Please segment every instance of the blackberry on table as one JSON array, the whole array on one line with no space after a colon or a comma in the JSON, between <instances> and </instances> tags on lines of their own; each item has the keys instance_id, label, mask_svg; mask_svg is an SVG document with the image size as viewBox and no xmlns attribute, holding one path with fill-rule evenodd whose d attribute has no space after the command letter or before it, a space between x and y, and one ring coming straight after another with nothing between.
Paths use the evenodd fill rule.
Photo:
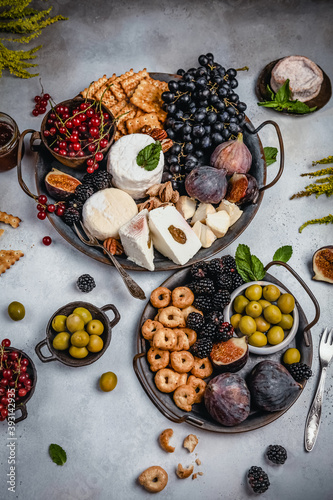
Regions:
<instances>
[{"instance_id":1,"label":"blackberry on table","mask_svg":"<svg viewBox=\"0 0 333 500\"><path fill-rule=\"evenodd\" d=\"M191 329L195 331L197 333L199 333L203 327L205 322L203 315L199 313L195 312L191 312L188 316L186 322L186 326Z\"/></svg>"},{"instance_id":2,"label":"blackberry on table","mask_svg":"<svg viewBox=\"0 0 333 500\"><path fill-rule=\"evenodd\" d=\"M191 348L192 354L202 359L208 357L212 351L213 343L211 339L207 337L199 339L193 344Z\"/></svg>"},{"instance_id":3,"label":"blackberry on table","mask_svg":"<svg viewBox=\"0 0 333 500\"><path fill-rule=\"evenodd\" d=\"M218 258L214 259L212 259L212 260L208 262L208 272L211 278L214 280L218 278L218 276L220 276L222 272L221 260Z\"/></svg>"},{"instance_id":4,"label":"blackberry on table","mask_svg":"<svg viewBox=\"0 0 333 500\"><path fill-rule=\"evenodd\" d=\"M223 310L230 302L230 295L229 291L225 289L220 291L213 296L213 308L219 310Z\"/></svg>"},{"instance_id":5,"label":"blackberry on table","mask_svg":"<svg viewBox=\"0 0 333 500\"><path fill-rule=\"evenodd\" d=\"M191 275L194 280L200 280L207 277L208 275L208 266L206 262L204 261L200 261L199 263L193 264L190 271Z\"/></svg>"},{"instance_id":6,"label":"blackberry on table","mask_svg":"<svg viewBox=\"0 0 333 500\"><path fill-rule=\"evenodd\" d=\"M198 295L195 299L193 303L194 306L205 314L211 311L215 308L212 303L212 299L211 296L207 295Z\"/></svg>"},{"instance_id":7,"label":"blackberry on table","mask_svg":"<svg viewBox=\"0 0 333 500\"><path fill-rule=\"evenodd\" d=\"M253 466L249 469L247 476L251 487L255 493L264 493L269 488L270 484L269 479L267 474L261 467Z\"/></svg>"},{"instance_id":8,"label":"blackberry on table","mask_svg":"<svg viewBox=\"0 0 333 500\"><path fill-rule=\"evenodd\" d=\"M234 291L233 290L233 277L227 274L221 274L217 279L216 284L216 288L219 290L226 289L230 292Z\"/></svg>"},{"instance_id":9,"label":"blackberry on table","mask_svg":"<svg viewBox=\"0 0 333 500\"><path fill-rule=\"evenodd\" d=\"M217 329L215 340L217 342L221 342L221 341L225 342L232 338L234 334L234 329L232 325L231 324L227 322L223 322Z\"/></svg>"},{"instance_id":10,"label":"blackberry on table","mask_svg":"<svg viewBox=\"0 0 333 500\"><path fill-rule=\"evenodd\" d=\"M195 282L194 287L194 293L196 293L200 295L208 293L209 294L210 294L214 293L215 289L214 283L211 279L207 278L205 278Z\"/></svg>"},{"instance_id":11,"label":"blackberry on table","mask_svg":"<svg viewBox=\"0 0 333 500\"><path fill-rule=\"evenodd\" d=\"M198 335L199 338L208 338L212 340L212 342L215 338L217 330L217 326L213 323L205 323Z\"/></svg>"},{"instance_id":12,"label":"blackberry on table","mask_svg":"<svg viewBox=\"0 0 333 500\"><path fill-rule=\"evenodd\" d=\"M219 326L223 321L224 317L222 312L220 311L214 311L216 310L209 312L205 319L207 323L212 323L216 325L214 326Z\"/></svg>"},{"instance_id":13,"label":"blackberry on table","mask_svg":"<svg viewBox=\"0 0 333 500\"><path fill-rule=\"evenodd\" d=\"M79 277L76 283L79 290L85 293L91 292L96 286L96 284L94 278L88 274L84 274Z\"/></svg>"},{"instance_id":14,"label":"blackberry on table","mask_svg":"<svg viewBox=\"0 0 333 500\"><path fill-rule=\"evenodd\" d=\"M87 184L81 184L77 186L75 190L75 198L82 202L83 204L93 193L94 195L94 189L91 185Z\"/></svg>"},{"instance_id":15,"label":"blackberry on table","mask_svg":"<svg viewBox=\"0 0 333 500\"><path fill-rule=\"evenodd\" d=\"M304 363L300 362L296 363L294 363L286 366L288 369L293 378L298 382L300 382L305 379L306 380L308 380L312 375L312 371L309 366Z\"/></svg>"},{"instance_id":16,"label":"blackberry on table","mask_svg":"<svg viewBox=\"0 0 333 500\"><path fill-rule=\"evenodd\" d=\"M100 190L105 189L111 187L112 175L108 172L104 170L102 171L97 170L93 175L92 173L92 184L95 189L96 190Z\"/></svg>"},{"instance_id":17,"label":"blackberry on table","mask_svg":"<svg viewBox=\"0 0 333 500\"><path fill-rule=\"evenodd\" d=\"M240 286L244 284L244 280L242 278L238 273L239 272L235 272L232 276L233 286L232 292L233 291Z\"/></svg>"},{"instance_id":18,"label":"blackberry on table","mask_svg":"<svg viewBox=\"0 0 333 500\"><path fill-rule=\"evenodd\" d=\"M287 459L287 452L285 448L283 446L279 445L269 445L268 449L267 450L266 455L268 459L269 460L275 464L281 465L284 464Z\"/></svg>"},{"instance_id":19,"label":"blackberry on table","mask_svg":"<svg viewBox=\"0 0 333 500\"><path fill-rule=\"evenodd\" d=\"M67 225L71 226L75 223L79 222L80 220L80 211L73 207L68 207L70 208L65 209L64 215L63 217L64 221Z\"/></svg>"}]
</instances>

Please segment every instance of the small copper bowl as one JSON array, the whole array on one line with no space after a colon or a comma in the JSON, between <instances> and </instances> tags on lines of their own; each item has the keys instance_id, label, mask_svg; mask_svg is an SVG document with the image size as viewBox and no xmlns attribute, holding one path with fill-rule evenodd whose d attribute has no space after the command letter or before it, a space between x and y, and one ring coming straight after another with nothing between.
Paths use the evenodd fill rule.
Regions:
<instances>
[{"instance_id":1,"label":"small copper bowl","mask_svg":"<svg viewBox=\"0 0 333 500\"><path fill-rule=\"evenodd\" d=\"M45 147L52 155L56 160L65 165L71 168L78 169L84 166L89 158L93 158L93 155L86 155L82 157L73 158L60 155L58 153L54 152L52 148L50 148L48 138L45 137L44 134L49 116L54 110L50 110L46 115L43 120L41 126L41 132L34 132L32 139L40 139ZM99 151L105 156L114 140L116 129L114 117L110 110L106 106L102 104L102 110L110 115L111 122L113 122L113 126L110 131L109 140L107 146ZM70 108L79 105L84 102L95 102L90 99L85 99L79 96L75 97L75 98L61 102L56 106L66 106Z\"/></svg>"}]
</instances>

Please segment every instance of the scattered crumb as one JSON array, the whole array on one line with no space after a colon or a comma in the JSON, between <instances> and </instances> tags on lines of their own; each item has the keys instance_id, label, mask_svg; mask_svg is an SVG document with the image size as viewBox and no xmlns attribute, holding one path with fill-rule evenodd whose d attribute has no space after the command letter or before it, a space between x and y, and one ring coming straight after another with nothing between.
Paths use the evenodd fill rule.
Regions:
<instances>
[{"instance_id":1,"label":"scattered crumb","mask_svg":"<svg viewBox=\"0 0 333 500\"><path fill-rule=\"evenodd\" d=\"M200 471L199 473L198 471L198 475L203 476L204 473Z\"/></svg>"},{"instance_id":2,"label":"scattered crumb","mask_svg":"<svg viewBox=\"0 0 333 500\"><path fill-rule=\"evenodd\" d=\"M201 465L201 462L199 458L198 457L195 461L198 466Z\"/></svg>"},{"instance_id":3,"label":"scattered crumb","mask_svg":"<svg viewBox=\"0 0 333 500\"><path fill-rule=\"evenodd\" d=\"M192 480L197 478L197 473L196 473L192 475Z\"/></svg>"},{"instance_id":4,"label":"scattered crumb","mask_svg":"<svg viewBox=\"0 0 333 500\"><path fill-rule=\"evenodd\" d=\"M189 452L192 453L197 445L198 444L198 440L197 436L193 434L189 434L184 440L183 444L184 448L188 449Z\"/></svg>"}]
</instances>

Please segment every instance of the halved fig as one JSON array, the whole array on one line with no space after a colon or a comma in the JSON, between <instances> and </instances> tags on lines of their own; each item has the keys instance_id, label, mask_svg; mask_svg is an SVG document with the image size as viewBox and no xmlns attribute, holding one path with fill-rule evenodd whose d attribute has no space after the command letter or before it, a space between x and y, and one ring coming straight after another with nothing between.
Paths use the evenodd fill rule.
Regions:
<instances>
[{"instance_id":1,"label":"halved fig","mask_svg":"<svg viewBox=\"0 0 333 500\"><path fill-rule=\"evenodd\" d=\"M76 187L82 183L76 178L70 175L58 170L54 168L45 176L45 183L46 189L50 195L54 198L58 200L64 200L69 199L72 195L73 197Z\"/></svg>"},{"instance_id":2,"label":"halved fig","mask_svg":"<svg viewBox=\"0 0 333 500\"><path fill-rule=\"evenodd\" d=\"M327 246L321 248L314 253L313 258L313 269L314 275L312 279L327 282L333 284L333 246Z\"/></svg>"},{"instance_id":3,"label":"halved fig","mask_svg":"<svg viewBox=\"0 0 333 500\"><path fill-rule=\"evenodd\" d=\"M247 203L256 203L258 199L259 193L259 189L257 181L252 175L248 174L244 174L234 173L228 182L228 187L226 197L225 197L227 201L241 205Z\"/></svg>"},{"instance_id":4,"label":"halved fig","mask_svg":"<svg viewBox=\"0 0 333 500\"><path fill-rule=\"evenodd\" d=\"M213 366L221 372L229 372L233 373L242 369L247 362L249 355L249 349L246 336L242 337L233 337L227 341L214 344L210 355Z\"/></svg>"}]
</instances>

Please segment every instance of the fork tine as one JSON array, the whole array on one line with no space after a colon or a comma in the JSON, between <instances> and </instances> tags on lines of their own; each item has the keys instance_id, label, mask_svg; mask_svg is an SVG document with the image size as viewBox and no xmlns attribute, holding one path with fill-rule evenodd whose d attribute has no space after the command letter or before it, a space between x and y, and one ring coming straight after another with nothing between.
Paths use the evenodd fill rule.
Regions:
<instances>
[{"instance_id":1,"label":"fork tine","mask_svg":"<svg viewBox=\"0 0 333 500\"><path fill-rule=\"evenodd\" d=\"M332 347L333 343L333 327L329 332L327 339L327 341Z\"/></svg>"},{"instance_id":2,"label":"fork tine","mask_svg":"<svg viewBox=\"0 0 333 500\"><path fill-rule=\"evenodd\" d=\"M326 343L326 341L328 334L328 328L326 327L322 334L321 341L320 343Z\"/></svg>"}]
</instances>

